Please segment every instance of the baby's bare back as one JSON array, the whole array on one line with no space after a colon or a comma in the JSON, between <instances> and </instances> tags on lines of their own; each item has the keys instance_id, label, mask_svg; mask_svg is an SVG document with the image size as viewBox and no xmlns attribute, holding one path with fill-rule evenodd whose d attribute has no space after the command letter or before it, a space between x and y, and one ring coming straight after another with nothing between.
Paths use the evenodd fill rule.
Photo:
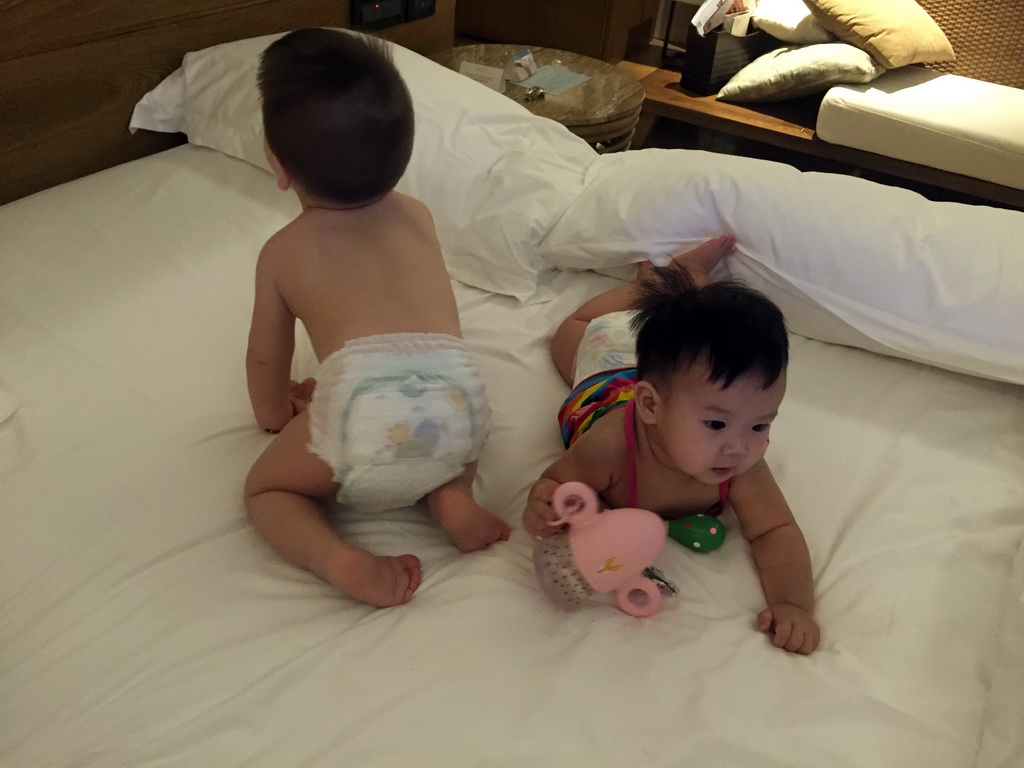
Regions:
<instances>
[{"instance_id":1,"label":"baby's bare back","mask_svg":"<svg viewBox=\"0 0 1024 768\"><path fill-rule=\"evenodd\" d=\"M282 298L296 317L303 322L318 359L322 359L351 339L386 333L443 333L461 337L456 304L430 213L422 203L394 191L381 200L363 208L340 210L309 208L268 242L263 255Z\"/></svg>"}]
</instances>

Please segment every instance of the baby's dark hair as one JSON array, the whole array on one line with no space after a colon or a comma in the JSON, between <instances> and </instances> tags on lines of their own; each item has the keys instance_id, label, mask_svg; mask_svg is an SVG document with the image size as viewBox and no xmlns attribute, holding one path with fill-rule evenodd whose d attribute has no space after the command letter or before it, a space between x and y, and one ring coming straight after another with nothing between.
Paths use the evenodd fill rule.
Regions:
<instances>
[{"instance_id":1,"label":"baby's dark hair","mask_svg":"<svg viewBox=\"0 0 1024 768\"><path fill-rule=\"evenodd\" d=\"M395 186L406 169L413 148L414 116L410 94L383 41L337 30L310 28L293 31L271 44L262 55L258 77L266 142L284 168L301 187L318 197L341 204L356 205L380 198Z\"/></svg>"},{"instance_id":2,"label":"baby's dark hair","mask_svg":"<svg viewBox=\"0 0 1024 768\"><path fill-rule=\"evenodd\" d=\"M758 376L765 390L771 386L786 369L788 362L788 338L783 315L776 305L761 293L736 281L719 281L698 288L687 273L675 268L657 268L654 277L641 284L641 294L635 306L638 311L632 322L636 336L638 378L667 386L680 368L705 361L709 370L709 381L727 388L739 377L751 374Z\"/></svg>"}]
</instances>

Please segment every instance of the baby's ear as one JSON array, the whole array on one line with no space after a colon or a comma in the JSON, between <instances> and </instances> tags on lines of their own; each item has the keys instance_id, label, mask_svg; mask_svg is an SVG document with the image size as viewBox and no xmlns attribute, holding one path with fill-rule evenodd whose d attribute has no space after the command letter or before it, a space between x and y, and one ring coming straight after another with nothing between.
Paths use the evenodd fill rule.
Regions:
<instances>
[{"instance_id":1,"label":"baby's ear","mask_svg":"<svg viewBox=\"0 0 1024 768\"><path fill-rule=\"evenodd\" d=\"M275 176L278 188L282 191L286 191L291 188L293 181L292 177L282 165L267 143L264 141L264 149L267 160L270 167Z\"/></svg>"},{"instance_id":2,"label":"baby's ear","mask_svg":"<svg viewBox=\"0 0 1024 768\"><path fill-rule=\"evenodd\" d=\"M658 409L661 405L661 396L653 384L644 380L639 380L635 386L634 392L635 410L637 417L647 424L652 424L656 422Z\"/></svg>"}]
</instances>

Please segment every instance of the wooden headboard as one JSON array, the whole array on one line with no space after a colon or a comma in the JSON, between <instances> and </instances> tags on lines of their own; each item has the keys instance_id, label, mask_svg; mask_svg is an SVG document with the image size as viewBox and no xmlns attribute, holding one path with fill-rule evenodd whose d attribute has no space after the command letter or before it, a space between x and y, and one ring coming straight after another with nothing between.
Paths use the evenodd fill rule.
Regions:
<instances>
[{"instance_id":1,"label":"wooden headboard","mask_svg":"<svg viewBox=\"0 0 1024 768\"><path fill-rule=\"evenodd\" d=\"M181 134L129 133L127 126L136 101L180 65L184 53L224 42L309 26L350 27L349 0L55 0L5 0L0 16L0 204L41 190L184 142ZM422 53L433 53L453 45L455 0L437 0L436 14L417 21L380 30L380 36Z\"/></svg>"}]
</instances>

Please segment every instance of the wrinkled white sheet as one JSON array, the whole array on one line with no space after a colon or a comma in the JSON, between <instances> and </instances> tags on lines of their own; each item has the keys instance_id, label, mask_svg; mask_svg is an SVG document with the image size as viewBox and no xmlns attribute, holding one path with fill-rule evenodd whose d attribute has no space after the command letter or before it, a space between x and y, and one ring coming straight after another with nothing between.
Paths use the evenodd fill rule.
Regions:
<instances>
[{"instance_id":1,"label":"wrinkled white sheet","mask_svg":"<svg viewBox=\"0 0 1024 768\"><path fill-rule=\"evenodd\" d=\"M997 679L1019 669L1024 633L1018 610L1024 528L1024 389L794 336L789 390L767 456L807 536L816 574L823 645L807 659L774 650L752 627L762 600L745 545L733 527L724 549L706 556L668 545L657 563L682 590L653 619L632 619L601 600L569 615L550 607L536 585L519 514L529 483L560 450L553 415L565 392L547 357L547 339L562 315L614 280L589 273L557 273L550 280L552 303L528 305L457 284L466 338L477 353L497 416L479 468L478 496L515 527L511 541L474 555L460 555L421 509L339 517L338 525L354 542L383 553L414 552L424 561L424 581L410 605L379 611L351 602L273 554L247 525L239 496L243 474L267 441L249 414L243 364L255 255L267 236L294 214L294 204L258 169L199 147L182 147L0 208L0 387L22 404L0 427L0 763L4 768L194 766L261 768L351 766L822 766L830 768L947 768L1020 766L1020 692ZM298 374L313 370L308 346L300 347Z\"/></svg>"}]
</instances>

